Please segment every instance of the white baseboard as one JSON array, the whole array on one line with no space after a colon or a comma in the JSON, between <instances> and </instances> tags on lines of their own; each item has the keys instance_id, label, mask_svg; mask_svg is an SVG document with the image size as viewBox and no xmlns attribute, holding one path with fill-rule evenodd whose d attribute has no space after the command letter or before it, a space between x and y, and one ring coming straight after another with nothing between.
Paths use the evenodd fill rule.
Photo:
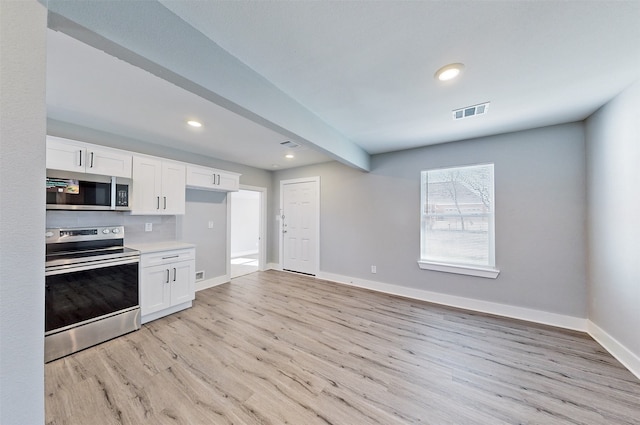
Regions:
<instances>
[{"instance_id":1,"label":"white baseboard","mask_svg":"<svg viewBox=\"0 0 640 425\"><path fill-rule=\"evenodd\" d=\"M230 279L228 275L224 275L200 281L197 280L195 290L198 291L202 290L230 282Z\"/></svg>"},{"instance_id":2,"label":"white baseboard","mask_svg":"<svg viewBox=\"0 0 640 425\"><path fill-rule=\"evenodd\" d=\"M603 347L614 357L636 376L640 379L640 357L635 354L614 338L608 334L594 323L588 319L588 333Z\"/></svg>"},{"instance_id":3,"label":"white baseboard","mask_svg":"<svg viewBox=\"0 0 640 425\"><path fill-rule=\"evenodd\" d=\"M316 277L320 279L381 292L453 307L460 308L543 324L579 331L587 332L587 319L526 308L457 296L428 291L396 285L349 277L330 273L320 272Z\"/></svg>"},{"instance_id":4,"label":"white baseboard","mask_svg":"<svg viewBox=\"0 0 640 425\"><path fill-rule=\"evenodd\" d=\"M147 315L141 316L141 325L149 322L166 316L188 308L192 308L192 301L188 301L177 305L173 306L164 310L158 311Z\"/></svg>"},{"instance_id":5,"label":"white baseboard","mask_svg":"<svg viewBox=\"0 0 640 425\"><path fill-rule=\"evenodd\" d=\"M273 270L282 271L280 264L276 263L267 263L266 270Z\"/></svg>"}]
</instances>

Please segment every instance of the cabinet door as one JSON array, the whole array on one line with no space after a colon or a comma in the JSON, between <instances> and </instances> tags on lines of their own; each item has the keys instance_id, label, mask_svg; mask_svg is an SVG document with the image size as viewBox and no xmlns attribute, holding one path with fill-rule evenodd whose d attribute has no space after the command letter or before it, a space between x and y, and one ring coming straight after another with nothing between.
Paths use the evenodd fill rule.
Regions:
<instances>
[{"instance_id":1,"label":"cabinet door","mask_svg":"<svg viewBox=\"0 0 640 425\"><path fill-rule=\"evenodd\" d=\"M186 185L193 188L220 191L239 191L239 178L240 174L204 167L188 165L187 168L187 176Z\"/></svg>"},{"instance_id":2,"label":"cabinet door","mask_svg":"<svg viewBox=\"0 0 640 425\"><path fill-rule=\"evenodd\" d=\"M131 195L132 214L161 214L161 203L162 163L161 161L151 157L133 156L132 188Z\"/></svg>"},{"instance_id":3,"label":"cabinet door","mask_svg":"<svg viewBox=\"0 0 640 425\"><path fill-rule=\"evenodd\" d=\"M127 178L132 178L132 155L115 149L111 149L98 146L87 145L87 153L86 172L96 174Z\"/></svg>"},{"instance_id":4,"label":"cabinet door","mask_svg":"<svg viewBox=\"0 0 640 425\"><path fill-rule=\"evenodd\" d=\"M209 168L189 165L187 168L186 185L190 187L207 189L211 189L214 184L214 170Z\"/></svg>"},{"instance_id":5,"label":"cabinet door","mask_svg":"<svg viewBox=\"0 0 640 425\"><path fill-rule=\"evenodd\" d=\"M239 175L226 172L219 172L217 180L219 184L219 189L226 191L239 191Z\"/></svg>"},{"instance_id":6,"label":"cabinet door","mask_svg":"<svg viewBox=\"0 0 640 425\"><path fill-rule=\"evenodd\" d=\"M171 268L171 305L175 305L190 301L195 299L195 261L189 261L174 263L169 265Z\"/></svg>"},{"instance_id":7,"label":"cabinet door","mask_svg":"<svg viewBox=\"0 0 640 425\"><path fill-rule=\"evenodd\" d=\"M141 315L144 316L164 309L170 307L171 303L171 270L169 265L161 265L157 266L142 268L140 287Z\"/></svg>"},{"instance_id":8,"label":"cabinet door","mask_svg":"<svg viewBox=\"0 0 640 425\"><path fill-rule=\"evenodd\" d=\"M160 204L161 214L185 214L185 200L186 196L185 177L185 164L168 161L163 161L162 166L162 198Z\"/></svg>"},{"instance_id":9,"label":"cabinet door","mask_svg":"<svg viewBox=\"0 0 640 425\"><path fill-rule=\"evenodd\" d=\"M51 136L47 136L46 141L46 169L62 170L78 172L85 172L86 156L85 144L71 140Z\"/></svg>"}]
</instances>

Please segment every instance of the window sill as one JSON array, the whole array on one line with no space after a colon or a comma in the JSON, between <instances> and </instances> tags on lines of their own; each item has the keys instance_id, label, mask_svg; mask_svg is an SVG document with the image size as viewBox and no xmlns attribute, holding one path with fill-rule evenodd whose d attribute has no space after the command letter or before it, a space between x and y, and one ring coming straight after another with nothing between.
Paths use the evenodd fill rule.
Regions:
<instances>
[{"instance_id":1,"label":"window sill","mask_svg":"<svg viewBox=\"0 0 640 425\"><path fill-rule=\"evenodd\" d=\"M476 266L465 266L431 262L423 260L419 260L418 263L420 269L467 275L492 279L496 279L500 272L499 269Z\"/></svg>"}]
</instances>

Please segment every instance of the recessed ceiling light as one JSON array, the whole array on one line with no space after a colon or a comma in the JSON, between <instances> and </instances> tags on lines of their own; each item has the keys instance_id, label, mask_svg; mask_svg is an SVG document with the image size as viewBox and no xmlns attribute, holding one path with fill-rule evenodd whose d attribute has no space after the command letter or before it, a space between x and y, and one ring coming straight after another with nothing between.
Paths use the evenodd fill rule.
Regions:
<instances>
[{"instance_id":1,"label":"recessed ceiling light","mask_svg":"<svg viewBox=\"0 0 640 425\"><path fill-rule=\"evenodd\" d=\"M290 159L294 158L294 155L292 154L287 154L286 153L285 158Z\"/></svg>"},{"instance_id":2,"label":"recessed ceiling light","mask_svg":"<svg viewBox=\"0 0 640 425\"><path fill-rule=\"evenodd\" d=\"M464 67L463 63L454 63L445 66L436 71L435 76L438 80L443 81L447 81L456 78L461 72Z\"/></svg>"},{"instance_id":3,"label":"recessed ceiling light","mask_svg":"<svg viewBox=\"0 0 640 425\"><path fill-rule=\"evenodd\" d=\"M198 127L202 127L202 124L200 122L193 120L189 120L191 121L187 121L187 124L193 127L200 128Z\"/></svg>"}]
</instances>

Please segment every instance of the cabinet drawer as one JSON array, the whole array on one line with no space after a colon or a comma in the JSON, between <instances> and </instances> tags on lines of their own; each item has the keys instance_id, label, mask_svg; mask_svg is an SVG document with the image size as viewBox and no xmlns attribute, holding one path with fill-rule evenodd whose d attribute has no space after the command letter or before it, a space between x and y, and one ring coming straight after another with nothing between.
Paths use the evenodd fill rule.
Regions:
<instances>
[{"instance_id":1,"label":"cabinet drawer","mask_svg":"<svg viewBox=\"0 0 640 425\"><path fill-rule=\"evenodd\" d=\"M141 259L141 267L148 267L195 259L195 249L185 249L181 250L175 250L159 252L147 254L142 254Z\"/></svg>"}]
</instances>

